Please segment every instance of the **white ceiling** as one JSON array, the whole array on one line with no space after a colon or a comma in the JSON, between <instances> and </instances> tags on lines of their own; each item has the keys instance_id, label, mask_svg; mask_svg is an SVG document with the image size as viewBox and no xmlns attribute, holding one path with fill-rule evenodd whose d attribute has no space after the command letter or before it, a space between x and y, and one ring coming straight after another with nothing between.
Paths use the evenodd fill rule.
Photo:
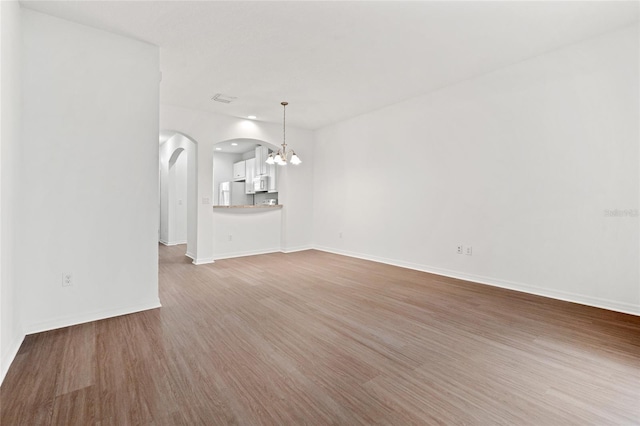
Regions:
<instances>
[{"instance_id":1,"label":"white ceiling","mask_svg":"<svg viewBox=\"0 0 640 426\"><path fill-rule=\"evenodd\" d=\"M246 139L236 139L220 142L215 145L215 150L223 153L236 154L242 154L254 149L258 144L256 140Z\"/></svg>"},{"instance_id":2,"label":"white ceiling","mask_svg":"<svg viewBox=\"0 0 640 426\"><path fill-rule=\"evenodd\" d=\"M24 7L152 43L161 47L161 102L239 117L255 114L262 121L282 122L281 101L288 100L287 125L314 129L404 100L474 76L479 75L565 45L638 22L639 6L637 1L499 2L430 1L416 2L353 2L331 1L323 2L105 1L21 1ZM238 97L231 105L210 100L217 93Z\"/></svg>"}]
</instances>

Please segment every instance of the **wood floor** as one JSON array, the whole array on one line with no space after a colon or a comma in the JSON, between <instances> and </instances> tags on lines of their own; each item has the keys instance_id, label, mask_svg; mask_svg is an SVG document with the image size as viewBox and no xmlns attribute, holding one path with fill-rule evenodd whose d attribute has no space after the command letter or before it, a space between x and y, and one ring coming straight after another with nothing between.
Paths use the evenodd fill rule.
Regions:
<instances>
[{"instance_id":1,"label":"wood floor","mask_svg":"<svg viewBox=\"0 0 640 426\"><path fill-rule=\"evenodd\" d=\"M1 425L199 425L409 424L522 425L640 425L640 318L316 251L266 255L227 260L196 268L184 255L184 246L160 247L160 289L163 308L28 336L0 389Z\"/></svg>"}]
</instances>

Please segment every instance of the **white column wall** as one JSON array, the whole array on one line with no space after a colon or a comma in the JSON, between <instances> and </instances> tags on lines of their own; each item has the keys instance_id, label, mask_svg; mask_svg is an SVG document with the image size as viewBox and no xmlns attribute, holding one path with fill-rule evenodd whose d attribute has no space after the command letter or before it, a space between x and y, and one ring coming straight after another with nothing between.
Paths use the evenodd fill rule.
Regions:
<instances>
[{"instance_id":1,"label":"white column wall","mask_svg":"<svg viewBox=\"0 0 640 426\"><path fill-rule=\"evenodd\" d=\"M15 192L20 194L20 208L17 220L16 278L22 295L22 319L26 332L30 333L142 310L158 307L158 156L159 54L158 47L25 9L22 13L22 79L23 97L22 120L22 157L18 165L19 181ZM61 286L63 272L71 272L73 283L68 287Z\"/></svg>"},{"instance_id":2,"label":"white column wall","mask_svg":"<svg viewBox=\"0 0 640 426\"><path fill-rule=\"evenodd\" d=\"M20 53L21 33L20 7L17 1L0 1L0 383L1 383L24 338L24 333L20 318L21 310L18 297L18 287L15 276L15 232L17 216L15 205L18 193L16 189L17 181L16 176L18 164L21 134L21 57Z\"/></svg>"}]
</instances>

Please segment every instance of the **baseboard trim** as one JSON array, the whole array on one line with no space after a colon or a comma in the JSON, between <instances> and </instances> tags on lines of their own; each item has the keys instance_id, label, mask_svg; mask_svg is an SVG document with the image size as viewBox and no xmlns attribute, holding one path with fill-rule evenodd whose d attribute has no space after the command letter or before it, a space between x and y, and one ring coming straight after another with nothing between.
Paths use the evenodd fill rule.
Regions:
<instances>
[{"instance_id":1,"label":"baseboard trim","mask_svg":"<svg viewBox=\"0 0 640 426\"><path fill-rule=\"evenodd\" d=\"M24 340L25 336L24 334L13 342L9 345L9 349L2 354L2 358L0 364L0 385L1 385L11 365L15 359L20 348Z\"/></svg>"},{"instance_id":2,"label":"baseboard trim","mask_svg":"<svg viewBox=\"0 0 640 426\"><path fill-rule=\"evenodd\" d=\"M27 329L27 335L85 323L134 313L153 309L160 308L162 303L158 300L147 303L137 305L81 314L68 317L59 318L30 325Z\"/></svg>"},{"instance_id":3,"label":"baseboard trim","mask_svg":"<svg viewBox=\"0 0 640 426\"><path fill-rule=\"evenodd\" d=\"M637 316L640 316L640 306L626 303L567 292L552 290L530 285L471 274L407 262L387 258L352 252L321 246L315 246L314 249L330 253L367 260L448 277L485 285L507 289L578 304L614 311Z\"/></svg>"},{"instance_id":4,"label":"baseboard trim","mask_svg":"<svg viewBox=\"0 0 640 426\"><path fill-rule=\"evenodd\" d=\"M189 256L190 257L194 260L193 261L192 263L195 265L201 265L214 263L215 261L213 257L207 258L202 258L194 259L193 257Z\"/></svg>"},{"instance_id":5,"label":"baseboard trim","mask_svg":"<svg viewBox=\"0 0 640 426\"><path fill-rule=\"evenodd\" d=\"M224 253L214 256L215 259L218 260L234 258L267 254L276 253L291 253L308 250L312 250L314 247L310 245L306 245L304 246L299 246L291 248L284 249L276 248L265 249L259 250L254 250L238 252Z\"/></svg>"},{"instance_id":6,"label":"baseboard trim","mask_svg":"<svg viewBox=\"0 0 640 426\"><path fill-rule=\"evenodd\" d=\"M272 249L255 250L238 252L224 253L214 256L215 259L218 260L234 258L242 257L259 255L275 253L281 252L280 248L270 248Z\"/></svg>"},{"instance_id":7,"label":"baseboard trim","mask_svg":"<svg viewBox=\"0 0 640 426\"><path fill-rule=\"evenodd\" d=\"M185 254L185 255L193 260L197 259L195 257L192 253L191 253L187 251Z\"/></svg>"},{"instance_id":8,"label":"baseboard trim","mask_svg":"<svg viewBox=\"0 0 640 426\"><path fill-rule=\"evenodd\" d=\"M272 249L256 250L237 252L225 253L215 256L215 259L218 260L243 257L275 253L280 252L280 248L274 248Z\"/></svg>"},{"instance_id":9,"label":"baseboard trim","mask_svg":"<svg viewBox=\"0 0 640 426\"><path fill-rule=\"evenodd\" d=\"M315 248L311 245L303 245L305 246L300 246L288 248L285 248L280 251L283 253L292 253L302 251L311 250Z\"/></svg>"},{"instance_id":10,"label":"baseboard trim","mask_svg":"<svg viewBox=\"0 0 640 426\"><path fill-rule=\"evenodd\" d=\"M166 246L173 246L178 245L187 244L187 241L168 242L166 241L160 240L160 244L161 243Z\"/></svg>"}]
</instances>

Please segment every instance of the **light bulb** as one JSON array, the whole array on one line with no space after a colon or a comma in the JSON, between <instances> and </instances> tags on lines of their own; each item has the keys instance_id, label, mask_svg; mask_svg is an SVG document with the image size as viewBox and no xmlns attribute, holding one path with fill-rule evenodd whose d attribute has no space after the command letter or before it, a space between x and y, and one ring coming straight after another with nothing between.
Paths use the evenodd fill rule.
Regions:
<instances>
[{"instance_id":1,"label":"light bulb","mask_svg":"<svg viewBox=\"0 0 640 426\"><path fill-rule=\"evenodd\" d=\"M302 162L298 156L297 156L294 151L290 161L292 163L290 164L296 165L300 164Z\"/></svg>"},{"instance_id":2,"label":"light bulb","mask_svg":"<svg viewBox=\"0 0 640 426\"><path fill-rule=\"evenodd\" d=\"M278 152L275 157L274 160L274 161L276 164L280 164L282 161L282 157L280 153Z\"/></svg>"},{"instance_id":3,"label":"light bulb","mask_svg":"<svg viewBox=\"0 0 640 426\"><path fill-rule=\"evenodd\" d=\"M273 153L270 153L266 161L267 164L272 165L275 163L273 155Z\"/></svg>"}]
</instances>

